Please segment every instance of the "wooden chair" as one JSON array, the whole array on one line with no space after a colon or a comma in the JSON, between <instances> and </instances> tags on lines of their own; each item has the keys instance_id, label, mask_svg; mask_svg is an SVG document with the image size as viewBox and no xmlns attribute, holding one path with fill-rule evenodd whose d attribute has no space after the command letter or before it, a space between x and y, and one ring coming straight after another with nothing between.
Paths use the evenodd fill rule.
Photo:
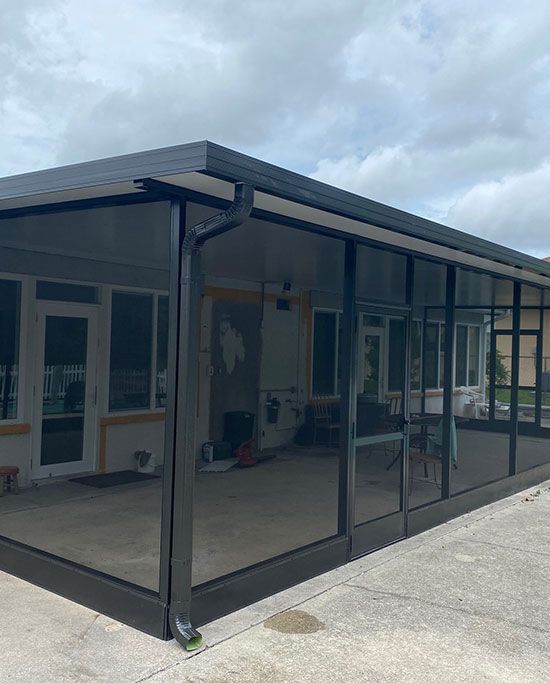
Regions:
<instances>
[{"instance_id":1,"label":"wooden chair","mask_svg":"<svg viewBox=\"0 0 550 683\"><path fill-rule=\"evenodd\" d=\"M384 431L390 430L393 431L401 431L403 425L395 419L402 414L402 396L393 396L385 403L385 417L388 418L384 423ZM397 441L393 441L388 444L386 441L383 445L384 453L385 456L392 455L392 463L387 467L388 471L393 466L398 459L402 448L402 443Z\"/></svg>"},{"instance_id":2,"label":"wooden chair","mask_svg":"<svg viewBox=\"0 0 550 683\"><path fill-rule=\"evenodd\" d=\"M390 398L386 405L386 414L390 416L397 415L401 414L402 410L402 396L395 396Z\"/></svg>"},{"instance_id":3,"label":"wooden chair","mask_svg":"<svg viewBox=\"0 0 550 683\"><path fill-rule=\"evenodd\" d=\"M6 491L18 494L19 492L18 480L19 468L15 466L0 466L0 496L3 496Z\"/></svg>"},{"instance_id":4,"label":"wooden chair","mask_svg":"<svg viewBox=\"0 0 550 683\"><path fill-rule=\"evenodd\" d=\"M339 422L334 422L332 412L334 404L328 397L316 396L313 400L313 445L318 445L318 436L319 430L324 430L328 432L328 445L333 446L333 434L336 434L336 439L338 439L340 426Z\"/></svg>"}]
</instances>

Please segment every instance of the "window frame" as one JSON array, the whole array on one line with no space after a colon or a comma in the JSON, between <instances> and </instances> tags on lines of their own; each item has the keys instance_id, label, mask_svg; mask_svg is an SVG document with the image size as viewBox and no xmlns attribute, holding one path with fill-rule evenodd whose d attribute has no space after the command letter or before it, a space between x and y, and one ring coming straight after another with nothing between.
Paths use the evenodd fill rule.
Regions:
<instances>
[{"instance_id":1,"label":"window frame","mask_svg":"<svg viewBox=\"0 0 550 683\"><path fill-rule=\"evenodd\" d=\"M105 404L103 413L106 417L110 416L152 414L165 414L166 407L156 405L156 386L158 335L158 296L164 296L169 297L169 292L165 290L140 288L135 288L124 286L108 285L106 289L106 315L107 319L106 330L106 375L108 379L105 391ZM148 295L152 297L152 312L150 364L151 369L148 394L149 398L148 405L140 408L120 409L110 409L111 346L112 336L112 299L113 293L122 294L137 294Z\"/></svg>"},{"instance_id":2,"label":"window frame","mask_svg":"<svg viewBox=\"0 0 550 683\"><path fill-rule=\"evenodd\" d=\"M442 382L442 368L443 364L441 343L442 337L441 330L445 323L440 320L426 319L422 327L421 363L422 372L421 377L421 387L420 391L428 392L431 391L442 391L444 387L444 382ZM437 366L436 370L437 386L427 386L422 387L425 378L423 374L424 366L424 340L425 326L429 325L437 325L437 339L436 346Z\"/></svg>"},{"instance_id":3,"label":"window frame","mask_svg":"<svg viewBox=\"0 0 550 683\"><path fill-rule=\"evenodd\" d=\"M30 296L32 288L31 283L32 278L29 276L0 272L0 279L18 282L20 286L19 293L19 333L17 342L18 352L18 386L15 417L3 419L0 416L0 426L16 425L25 424L26 400L28 396L32 395L32 389L27 388L27 350L25 344L28 340L29 316L32 312L34 315L34 307L31 312L31 301Z\"/></svg>"},{"instance_id":4,"label":"window frame","mask_svg":"<svg viewBox=\"0 0 550 683\"><path fill-rule=\"evenodd\" d=\"M411 352L410 350L411 358L410 387L411 394L416 392L420 395L423 390L423 373L424 359L423 354L424 332L424 326L422 318L412 318L411 321ZM413 357L412 330L417 322L420 331L419 338L419 380L417 388L413 387L412 368L414 358Z\"/></svg>"},{"instance_id":5,"label":"window frame","mask_svg":"<svg viewBox=\"0 0 550 683\"><path fill-rule=\"evenodd\" d=\"M154 366L152 366L151 381L151 397L150 404L155 412L158 411L165 412L167 406L157 406L157 394L158 364L158 327L159 299L164 296L167 300L168 308L168 317L167 322L169 327L169 293L155 292L153 300L153 327L152 350L154 361ZM168 334L168 328L167 331L168 356L169 353ZM167 377L165 381L169 381Z\"/></svg>"},{"instance_id":6,"label":"window frame","mask_svg":"<svg viewBox=\"0 0 550 683\"><path fill-rule=\"evenodd\" d=\"M453 366L453 390L463 386L467 388L474 388L479 387L482 367L482 326L470 323L454 323L455 355ZM434 391L442 391L444 387L444 381L442 382L442 370L444 362L442 355L442 329L445 325L444 321L431 319L412 318L412 324L420 322L420 384L419 388L413 388L411 379L411 394ZM425 328L428 324L437 326L437 365L436 374L439 386L429 387L423 387L424 353L424 342ZM340 398L340 394L336 392L338 385L338 349L339 345L338 332L342 310L324 307L313 307L312 312L311 339L310 351L312 360L309 387L311 399L315 396L313 392L313 354L315 330L315 315L317 311L335 314L336 337L335 352L335 375L333 385L335 393L327 394L327 398ZM457 330L459 326L467 327L466 364L466 375L467 383L458 385L456 381L456 346ZM470 328L477 328L479 337L477 360L477 382L473 384L469 383L470 363ZM388 386L389 379L387 366L385 372L385 393L392 393ZM385 316L384 330L387 330L391 316ZM388 362L388 356L386 346L384 352L386 365Z\"/></svg>"},{"instance_id":7,"label":"window frame","mask_svg":"<svg viewBox=\"0 0 550 683\"><path fill-rule=\"evenodd\" d=\"M311 323L311 337L310 348L311 366L309 382L309 394L311 399L321 395L313 393L314 379L314 364L313 360L314 356L315 330L315 316L317 312L328 313L334 314L335 322L335 337L334 362L333 393L327 394L321 394L325 398L332 398L336 399L340 398L340 393L338 393L339 359L339 331L341 323L341 318L343 314L341 309L322 307L317 306L312 308Z\"/></svg>"},{"instance_id":8,"label":"window frame","mask_svg":"<svg viewBox=\"0 0 550 683\"><path fill-rule=\"evenodd\" d=\"M470 388L476 388L480 387L480 382L482 366L482 330L483 326L470 323L455 323L455 336L454 340L455 356L453 367L453 388L457 389L461 387ZM457 384L456 372L457 350L457 335L459 326L467 328L466 341L466 384ZM472 384L469 379L470 375L470 329L478 329L477 378L476 383Z\"/></svg>"}]
</instances>

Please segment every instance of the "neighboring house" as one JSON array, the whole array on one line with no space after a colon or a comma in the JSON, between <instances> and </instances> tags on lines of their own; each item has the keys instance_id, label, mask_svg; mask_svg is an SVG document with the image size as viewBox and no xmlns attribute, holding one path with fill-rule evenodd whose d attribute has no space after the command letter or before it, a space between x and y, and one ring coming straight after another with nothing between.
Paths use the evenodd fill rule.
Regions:
<instances>
[{"instance_id":1,"label":"neighboring house","mask_svg":"<svg viewBox=\"0 0 550 683\"><path fill-rule=\"evenodd\" d=\"M550 263L346 192L207 142L202 142L0 179L0 483L0 567L159 637L196 645L196 626L319 573L550 476L550 404L545 383L550 369ZM16 470L21 492L14 494Z\"/></svg>"}]
</instances>

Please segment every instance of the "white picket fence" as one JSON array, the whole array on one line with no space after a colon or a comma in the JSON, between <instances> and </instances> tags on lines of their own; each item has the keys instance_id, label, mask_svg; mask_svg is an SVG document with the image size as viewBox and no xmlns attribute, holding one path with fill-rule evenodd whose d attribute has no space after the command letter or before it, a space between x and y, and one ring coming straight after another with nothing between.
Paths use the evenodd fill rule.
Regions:
<instances>
[{"instance_id":1,"label":"white picket fence","mask_svg":"<svg viewBox=\"0 0 550 683\"><path fill-rule=\"evenodd\" d=\"M123 394L125 395L149 393L149 370L130 370L126 369L113 371L110 378L110 390L112 394ZM157 372L156 393L165 395L166 391L167 377L166 370Z\"/></svg>"},{"instance_id":2,"label":"white picket fence","mask_svg":"<svg viewBox=\"0 0 550 683\"><path fill-rule=\"evenodd\" d=\"M167 369L157 372L157 376L156 393L162 396L166 396L167 392Z\"/></svg>"},{"instance_id":3,"label":"white picket fence","mask_svg":"<svg viewBox=\"0 0 550 683\"><path fill-rule=\"evenodd\" d=\"M125 369L111 371L110 380L110 390L111 394L123 394L125 395L149 393L149 373L147 370Z\"/></svg>"},{"instance_id":4,"label":"white picket fence","mask_svg":"<svg viewBox=\"0 0 550 683\"><path fill-rule=\"evenodd\" d=\"M0 365L0 398L3 399L6 386L7 377L9 377L9 381L8 400L16 400L18 389L18 366L16 365L10 366L8 372L8 366L4 365Z\"/></svg>"},{"instance_id":5,"label":"white picket fence","mask_svg":"<svg viewBox=\"0 0 550 683\"><path fill-rule=\"evenodd\" d=\"M74 382L85 381L86 375L86 366L82 364L71 364L67 365L53 365L45 366L44 373L44 381L43 400L52 400L64 398L69 385ZM112 373L110 378L111 386L111 392L127 395L149 393L149 372L145 370L117 370ZM9 384L8 400L16 400L18 392L18 366L11 366L7 372L7 365L0 365L0 397L4 397L4 393L6 386L6 378ZM156 394L166 395L167 376L166 369L157 373Z\"/></svg>"},{"instance_id":6,"label":"white picket fence","mask_svg":"<svg viewBox=\"0 0 550 683\"><path fill-rule=\"evenodd\" d=\"M43 400L51 400L64 398L68 387L71 383L76 382L85 381L86 372L86 368L85 364L72 364L68 365L53 365L45 366L44 371Z\"/></svg>"}]
</instances>

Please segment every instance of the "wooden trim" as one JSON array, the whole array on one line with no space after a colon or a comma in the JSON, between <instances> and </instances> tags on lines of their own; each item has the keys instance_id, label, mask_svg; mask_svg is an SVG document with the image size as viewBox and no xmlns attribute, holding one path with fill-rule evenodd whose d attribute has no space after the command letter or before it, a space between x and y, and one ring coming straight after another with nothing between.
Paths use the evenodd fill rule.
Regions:
<instances>
[{"instance_id":1,"label":"wooden trim","mask_svg":"<svg viewBox=\"0 0 550 683\"><path fill-rule=\"evenodd\" d=\"M106 447L107 425L100 424L99 440L98 457L98 468L100 473L106 473Z\"/></svg>"},{"instance_id":2,"label":"wooden trim","mask_svg":"<svg viewBox=\"0 0 550 683\"><path fill-rule=\"evenodd\" d=\"M19 424L14 424L0 425L0 435L15 435L26 434L31 432L31 425L24 423L17 423Z\"/></svg>"},{"instance_id":3,"label":"wooden trim","mask_svg":"<svg viewBox=\"0 0 550 683\"><path fill-rule=\"evenodd\" d=\"M107 437L107 427L113 425L123 425L165 421L165 413L142 413L144 414L123 415L109 416L100 419L99 445L98 452L98 468L100 473L106 473L106 459Z\"/></svg>"},{"instance_id":4,"label":"wooden trim","mask_svg":"<svg viewBox=\"0 0 550 683\"><path fill-rule=\"evenodd\" d=\"M261 304L262 295L260 291L234 289L211 286L205 286L203 293L204 296L209 296L217 300L235 300Z\"/></svg>"},{"instance_id":5,"label":"wooden trim","mask_svg":"<svg viewBox=\"0 0 550 683\"><path fill-rule=\"evenodd\" d=\"M261 304L262 300L262 292L260 291L218 287L216 286L206 285L202 295L209 296L217 300L227 300L242 301ZM296 305L300 303L300 297L296 296L287 296L283 294L264 293L264 302L276 303L279 298L287 300L292 304Z\"/></svg>"},{"instance_id":6,"label":"wooden trim","mask_svg":"<svg viewBox=\"0 0 550 683\"><path fill-rule=\"evenodd\" d=\"M164 421L166 413L160 412L158 413L146 413L140 414L118 415L101 418L100 423L101 426L105 426L140 423Z\"/></svg>"}]
</instances>

